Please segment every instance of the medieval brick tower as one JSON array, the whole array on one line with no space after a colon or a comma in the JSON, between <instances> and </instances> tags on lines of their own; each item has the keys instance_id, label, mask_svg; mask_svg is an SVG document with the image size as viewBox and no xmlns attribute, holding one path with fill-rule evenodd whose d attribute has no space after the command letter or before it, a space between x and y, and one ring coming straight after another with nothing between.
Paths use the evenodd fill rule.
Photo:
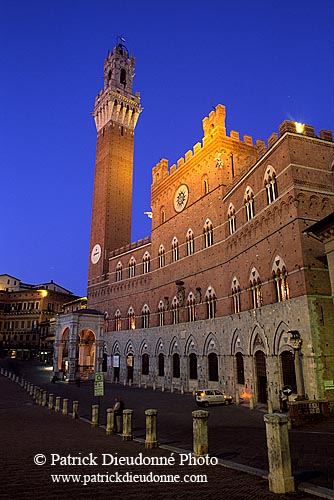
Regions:
<instances>
[{"instance_id":1,"label":"medieval brick tower","mask_svg":"<svg viewBox=\"0 0 334 500\"><path fill-rule=\"evenodd\" d=\"M108 270L108 259L110 251L131 243L132 191L134 139L134 130L141 110L139 93L132 95L132 84L135 60L133 56L129 57L128 51L123 44L119 43L104 61L104 87L96 97L94 110L93 114L97 130L97 141L95 174L91 229L89 270L88 275L89 283L93 280L102 281Z\"/></svg>"}]
</instances>

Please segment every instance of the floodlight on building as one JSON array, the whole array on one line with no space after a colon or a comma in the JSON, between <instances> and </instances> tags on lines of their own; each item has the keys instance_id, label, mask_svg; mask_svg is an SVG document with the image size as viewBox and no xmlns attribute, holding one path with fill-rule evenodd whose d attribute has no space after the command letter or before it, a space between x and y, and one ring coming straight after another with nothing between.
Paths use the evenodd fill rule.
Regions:
<instances>
[{"instance_id":1,"label":"floodlight on building","mask_svg":"<svg viewBox=\"0 0 334 500\"><path fill-rule=\"evenodd\" d=\"M304 131L304 129L305 125L299 122L295 122L296 132L299 133L303 133Z\"/></svg>"}]
</instances>

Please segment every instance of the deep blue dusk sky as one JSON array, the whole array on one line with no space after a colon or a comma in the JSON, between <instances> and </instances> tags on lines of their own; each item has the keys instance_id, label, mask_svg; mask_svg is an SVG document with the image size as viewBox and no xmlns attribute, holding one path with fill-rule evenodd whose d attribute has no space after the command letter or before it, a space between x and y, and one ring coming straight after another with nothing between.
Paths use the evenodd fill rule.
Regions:
<instances>
[{"instance_id":1,"label":"deep blue dusk sky","mask_svg":"<svg viewBox=\"0 0 334 500\"><path fill-rule=\"evenodd\" d=\"M316 130L334 128L334 4L333 0L229 1L170 0L166 3L155 0L128 1L102 0L2 0L0 6L1 77L0 146L1 178L1 220L0 273L9 273L25 282L36 283L52 280L80 295L86 294L91 207L95 156L96 131L91 113L96 95L102 87L103 60L116 43L116 36L122 34L126 39L125 45L136 58L136 74L133 91L140 91L143 111L136 127L133 217L133 241L150 234L150 220L142 213L150 209L151 169L163 156L173 163L202 138L202 120L219 102L227 107L226 128L264 140L277 131L282 120L291 119L315 126Z\"/></svg>"}]
</instances>

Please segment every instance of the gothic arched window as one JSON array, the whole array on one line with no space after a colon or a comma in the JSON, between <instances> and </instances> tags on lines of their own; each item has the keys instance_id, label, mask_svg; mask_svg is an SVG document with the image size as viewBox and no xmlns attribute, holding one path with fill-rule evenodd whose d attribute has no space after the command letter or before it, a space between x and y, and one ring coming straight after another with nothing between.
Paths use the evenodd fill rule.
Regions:
<instances>
[{"instance_id":1,"label":"gothic arched window","mask_svg":"<svg viewBox=\"0 0 334 500\"><path fill-rule=\"evenodd\" d=\"M165 266L165 250L163 245L160 245L158 255L159 264L159 268L161 268Z\"/></svg>"},{"instance_id":2,"label":"gothic arched window","mask_svg":"<svg viewBox=\"0 0 334 500\"><path fill-rule=\"evenodd\" d=\"M130 330L134 330L135 328L135 313L133 308L131 307L130 307L127 314L128 322L128 329Z\"/></svg>"},{"instance_id":3,"label":"gothic arched window","mask_svg":"<svg viewBox=\"0 0 334 500\"><path fill-rule=\"evenodd\" d=\"M186 307L187 307L188 315L188 321L191 322L195 321L196 317L195 312L195 306L196 302L195 301L195 297L193 293L191 291L188 296Z\"/></svg>"},{"instance_id":4,"label":"gothic arched window","mask_svg":"<svg viewBox=\"0 0 334 500\"><path fill-rule=\"evenodd\" d=\"M121 313L119 309L117 309L115 313L115 331L121 331L122 327L122 322Z\"/></svg>"},{"instance_id":5,"label":"gothic arched window","mask_svg":"<svg viewBox=\"0 0 334 500\"><path fill-rule=\"evenodd\" d=\"M142 310L142 328L149 328L149 321L150 313L149 308L147 304L145 304Z\"/></svg>"},{"instance_id":6,"label":"gothic arched window","mask_svg":"<svg viewBox=\"0 0 334 500\"><path fill-rule=\"evenodd\" d=\"M229 230L229 232L231 235L235 233L236 229L236 218L235 209L232 203L230 203L228 211Z\"/></svg>"},{"instance_id":7,"label":"gothic arched window","mask_svg":"<svg viewBox=\"0 0 334 500\"><path fill-rule=\"evenodd\" d=\"M232 311L234 314L242 312L241 311L241 291L239 283L236 277L234 277L232 281L232 289L231 287L232 295Z\"/></svg>"},{"instance_id":8,"label":"gothic arched window","mask_svg":"<svg viewBox=\"0 0 334 500\"><path fill-rule=\"evenodd\" d=\"M262 286L260 278L258 272L254 267L251 272L250 281L250 287L252 303L252 307L253 309L261 307L263 304L262 290Z\"/></svg>"},{"instance_id":9,"label":"gothic arched window","mask_svg":"<svg viewBox=\"0 0 334 500\"><path fill-rule=\"evenodd\" d=\"M193 233L191 229L189 229L186 236L186 250L187 256L192 255L194 252L194 237Z\"/></svg>"},{"instance_id":10,"label":"gothic arched window","mask_svg":"<svg viewBox=\"0 0 334 500\"><path fill-rule=\"evenodd\" d=\"M158 308L159 326L164 326L164 312L165 310L163 301L161 300L159 303Z\"/></svg>"},{"instance_id":11,"label":"gothic arched window","mask_svg":"<svg viewBox=\"0 0 334 500\"><path fill-rule=\"evenodd\" d=\"M248 186L245 192L244 199L245 208L246 212L246 220L249 221L253 218L255 214L254 203L254 194L252 189Z\"/></svg>"},{"instance_id":12,"label":"gothic arched window","mask_svg":"<svg viewBox=\"0 0 334 500\"><path fill-rule=\"evenodd\" d=\"M281 257L276 256L274 260L273 270L272 271L275 284L275 290L276 298L277 302L282 302L288 300L290 297L290 293L288 281L288 274L286 270L285 264Z\"/></svg>"},{"instance_id":13,"label":"gothic arched window","mask_svg":"<svg viewBox=\"0 0 334 500\"><path fill-rule=\"evenodd\" d=\"M209 247L213 245L213 226L211 221L209 220L211 219L207 219L205 222L203 229L204 241L204 246L205 248Z\"/></svg>"},{"instance_id":14,"label":"gothic arched window","mask_svg":"<svg viewBox=\"0 0 334 500\"><path fill-rule=\"evenodd\" d=\"M150 271L150 256L148 252L145 252L145 253L143 257L143 274L149 273Z\"/></svg>"},{"instance_id":15,"label":"gothic arched window","mask_svg":"<svg viewBox=\"0 0 334 500\"><path fill-rule=\"evenodd\" d=\"M268 204L270 204L276 200L278 196L278 190L277 186L276 173L272 166L268 166L267 170L265 175L264 182L266 188L267 200Z\"/></svg>"},{"instance_id":16,"label":"gothic arched window","mask_svg":"<svg viewBox=\"0 0 334 500\"><path fill-rule=\"evenodd\" d=\"M134 258L132 256L129 262L129 278L131 278L135 277L136 273L136 262Z\"/></svg>"},{"instance_id":17,"label":"gothic arched window","mask_svg":"<svg viewBox=\"0 0 334 500\"><path fill-rule=\"evenodd\" d=\"M122 280L122 274L123 266L121 262L119 261L116 267L116 280L117 282Z\"/></svg>"},{"instance_id":18,"label":"gothic arched window","mask_svg":"<svg viewBox=\"0 0 334 500\"><path fill-rule=\"evenodd\" d=\"M174 237L172 243L172 261L175 262L179 259L179 246L178 241L176 237Z\"/></svg>"},{"instance_id":19,"label":"gothic arched window","mask_svg":"<svg viewBox=\"0 0 334 500\"><path fill-rule=\"evenodd\" d=\"M173 316L173 324L178 324L180 315L179 314L180 310L179 306L179 302L177 298L178 297L174 297L171 306L171 308Z\"/></svg>"},{"instance_id":20,"label":"gothic arched window","mask_svg":"<svg viewBox=\"0 0 334 500\"><path fill-rule=\"evenodd\" d=\"M212 319L215 317L216 311L216 296L214 291L212 287L209 287L207 291L205 296L206 304L206 313L207 319Z\"/></svg>"}]
</instances>

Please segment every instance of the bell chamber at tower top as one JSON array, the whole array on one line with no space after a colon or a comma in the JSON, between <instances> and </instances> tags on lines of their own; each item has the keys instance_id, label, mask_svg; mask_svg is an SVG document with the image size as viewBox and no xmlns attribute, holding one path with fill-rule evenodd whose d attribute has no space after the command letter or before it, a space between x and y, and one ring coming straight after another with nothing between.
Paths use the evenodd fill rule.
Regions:
<instances>
[{"instance_id":1,"label":"bell chamber at tower top","mask_svg":"<svg viewBox=\"0 0 334 500\"><path fill-rule=\"evenodd\" d=\"M132 84L134 76L135 60L134 56L129 57L128 49L120 42L108 55L104 62L104 87L96 97L93 115L98 132L102 128L109 122L117 123L122 126L134 130L141 110L140 103L140 93L132 94Z\"/></svg>"}]
</instances>

